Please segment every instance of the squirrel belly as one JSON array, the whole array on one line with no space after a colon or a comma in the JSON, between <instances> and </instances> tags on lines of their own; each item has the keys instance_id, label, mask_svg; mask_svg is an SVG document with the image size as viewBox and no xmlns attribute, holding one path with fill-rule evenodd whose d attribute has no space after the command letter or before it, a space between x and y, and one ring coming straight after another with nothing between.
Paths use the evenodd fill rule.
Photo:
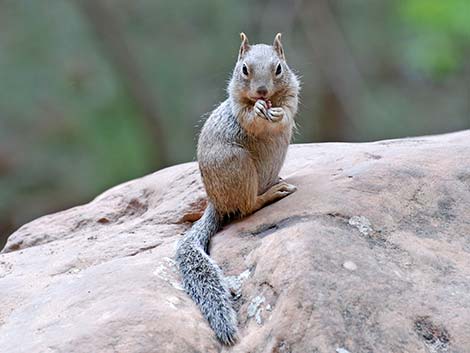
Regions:
<instances>
[{"instance_id":1,"label":"squirrel belly","mask_svg":"<svg viewBox=\"0 0 470 353\"><path fill-rule=\"evenodd\" d=\"M200 220L194 223L192 227L177 244L176 261L180 271L185 290L197 305L220 341L228 345L234 344L238 338L236 313L232 307L232 298L224 280L222 269L207 255L211 237L223 226L223 220L236 216L241 218L296 191L296 187L279 179L279 172L283 164L295 124L294 119L298 104L299 83L297 78L287 65L279 34L275 38L272 46L262 44L250 45L245 35L241 33L242 41L237 62L228 87L228 99L220 104L212 113L203 126L199 139L197 156L202 179L209 201L208 206Z\"/></svg>"}]
</instances>

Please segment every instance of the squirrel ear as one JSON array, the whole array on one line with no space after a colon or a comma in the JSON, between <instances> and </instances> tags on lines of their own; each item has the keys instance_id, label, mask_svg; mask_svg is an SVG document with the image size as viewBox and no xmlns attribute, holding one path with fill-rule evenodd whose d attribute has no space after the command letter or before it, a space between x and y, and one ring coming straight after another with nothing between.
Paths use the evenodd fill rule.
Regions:
<instances>
[{"instance_id":1,"label":"squirrel ear","mask_svg":"<svg viewBox=\"0 0 470 353\"><path fill-rule=\"evenodd\" d=\"M238 60L240 60L249 49L250 47L248 39L246 35L242 32L241 34L240 32L241 44L239 52Z\"/></svg>"},{"instance_id":2,"label":"squirrel ear","mask_svg":"<svg viewBox=\"0 0 470 353\"><path fill-rule=\"evenodd\" d=\"M274 40L273 45L273 47L276 52L282 60L285 60L284 52L283 47L281 41L281 33L277 33Z\"/></svg>"}]
</instances>

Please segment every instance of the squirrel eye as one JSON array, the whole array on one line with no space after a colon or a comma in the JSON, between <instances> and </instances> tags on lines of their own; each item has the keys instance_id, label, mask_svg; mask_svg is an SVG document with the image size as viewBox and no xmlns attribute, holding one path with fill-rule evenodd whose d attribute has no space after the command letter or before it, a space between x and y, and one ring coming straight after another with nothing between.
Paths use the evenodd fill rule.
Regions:
<instances>
[{"instance_id":1,"label":"squirrel eye","mask_svg":"<svg viewBox=\"0 0 470 353\"><path fill-rule=\"evenodd\" d=\"M244 64L243 63L242 71L245 76L248 76L248 69L246 65Z\"/></svg>"},{"instance_id":2,"label":"squirrel eye","mask_svg":"<svg viewBox=\"0 0 470 353\"><path fill-rule=\"evenodd\" d=\"M282 67L280 63L279 63L276 69L276 75L278 76L280 75L282 71Z\"/></svg>"}]
</instances>

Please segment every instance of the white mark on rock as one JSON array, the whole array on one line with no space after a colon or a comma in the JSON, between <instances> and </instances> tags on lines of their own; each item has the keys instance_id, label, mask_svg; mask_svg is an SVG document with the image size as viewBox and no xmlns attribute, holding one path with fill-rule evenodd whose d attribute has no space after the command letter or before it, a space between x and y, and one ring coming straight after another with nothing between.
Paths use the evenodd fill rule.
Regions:
<instances>
[{"instance_id":1,"label":"white mark on rock","mask_svg":"<svg viewBox=\"0 0 470 353\"><path fill-rule=\"evenodd\" d=\"M358 229L360 233L366 236L367 236L373 233L373 229L371 223L366 217L362 216L352 216L348 221L349 225L353 226Z\"/></svg>"},{"instance_id":2,"label":"white mark on rock","mask_svg":"<svg viewBox=\"0 0 470 353\"><path fill-rule=\"evenodd\" d=\"M260 306L257 311L255 315L255 319L258 325L262 325L263 323L262 316L261 318L261 313L263 309Z\"/></svg>"},{"instance_id":3,"label":"white mark on rock","mask_svg":"<svg viewBox=\"0 0 470 353\"><path fill-rule=\"evenodd\" d=\"M177 273L176 264L174 260L164 256L163 260L157 267L153 274L162 280L170 284L174 288L179 290L184 291L184 288L180 284L179 280L175 279L175 273Z\"/></svg>"},{"instance_id":4,"label":"white mark on rock","mask_svg":"<svg viewBox=\"0 0 470 353\"><path fill-rule=\"evenodd\" d=\"M109 320L115 316L114 313L110 312L105 312L101 315L100 320L105 321L111 321Z\"/></svg>"},{"instance_id":5,"label":"white mark on rock","mask_svg":"<svg viewBox=\"0 0 470 353\"><path fill-rule=\"evenodd\" d=\"M346 269L351 271L355 271L357 269L357 265L353 262L351 261L347 261L343 263L343 267Z\"/></svg>"},{"instance_id":6,"label":"white mark on rock","mask_svg":"<svg viewBox=\"0 0 470 353\"><path fill-rule=\"evenodd\" d=\"M225 281L227 286L231 291L234 295L236 297L241 295L241 288L244 282L250 275L251 274L249 269L248 269L243 272L237 276L227 276L225 277Z\"/></svg>"},{"instance_id":7,"label":"white mark on rock","mask_svg":"<svg viewBox=\"0 0 470 353\"><path fill-rule=\"evenodd\" d=\"M261 304L265 302L265 297L263 296L256 296L256 297L252 299L251 303L249 304L247 312L248 312L248 318L251 318L257 314L258 310L258 309L261 305Z\"/></svg>"},{"instance_id":8,"label":"white mark on rock","mask_svg":"<svg viewBox=\"0 0 470 353\"><path fill-rule=\"evenodd\" d=\"M166 302L168 303L171 308L176 310L177 309L177 305L182 301L180 299L176 297L171 296L166 298Z\"/></svg>"},{"instance_id":9,"label":"white mark on rock","mask_svg":"<svg viewBox=\"0 0 470 353\"><path fill-rule=\"evenodd\" d=\"M272 311L272 307L269 303L266 307L266 310L270 312Z\"/></svg>"},{"instance_id":10,"label":"white mark on rock","mask_svg":"<svg viewBox=\"0 0 470 353\"><path fill-rule=\"evenodd\" d=\"M395 270L393 272L398 276L396 277L402 278L403 278L403 277L399 271Z\"/></svg>"},{"instance_id":11,"label":"white mark on rock","mask_svg":"<svg viewBox=\"0 0 470 353\"><path fill-rule=\"evenodd\" d=\"M336 351L338 353L351 353L351 352L344 348L337 348Z\"/></svg>"},{"instance_id":12,"label":"white mark on rock","mask_svg":"<svg viewBox=\"0 0 470 353\"><path fill-rule=\"evenodd\" d=\"M239 275L238 278L243 282L249 277L251 273L249 269L246 270Z\"/></svg>"}]
</instances>

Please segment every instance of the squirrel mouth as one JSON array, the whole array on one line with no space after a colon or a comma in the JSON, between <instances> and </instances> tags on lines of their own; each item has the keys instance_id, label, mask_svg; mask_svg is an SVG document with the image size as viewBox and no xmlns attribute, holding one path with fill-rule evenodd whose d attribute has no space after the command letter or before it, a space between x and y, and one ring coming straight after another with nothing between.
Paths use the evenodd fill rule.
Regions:
<instances>
[{"instance_id":1,"label":"squirrel mouth","mask_svg":"<svg viewBox=\"0 0 470 353\"><path fill-rule=\"evenodd\" d=\"M260 100L269 101L269 97L267 96L250 96L249 98L251 101L255 103L256 101Z\"/></svg>"},{"instance_id":2,"label":"squirrel mouth","mask_svg":"<svg viewBox=\"0 0 470 353\"><path fill-rule=\"evenodd\" d=\"M251 104L254 106L257 100L262 100L267 103L266 104L268 109L272 107L272 103L270 99L267 97L249 97L250 103Z\"/></svg>"}]
</instances>

